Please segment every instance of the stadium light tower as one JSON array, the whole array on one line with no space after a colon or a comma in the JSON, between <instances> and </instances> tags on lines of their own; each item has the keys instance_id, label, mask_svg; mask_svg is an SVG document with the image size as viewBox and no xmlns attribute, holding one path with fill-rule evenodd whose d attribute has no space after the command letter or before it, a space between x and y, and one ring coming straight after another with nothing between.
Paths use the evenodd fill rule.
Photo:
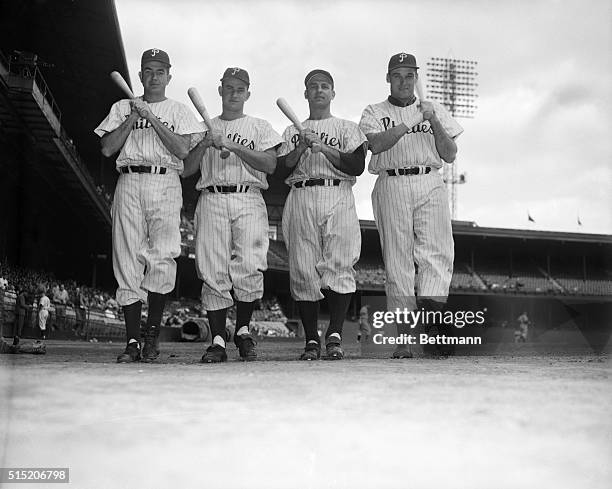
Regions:
<instances>
[{"instance_id":1,"label":"stadium light tower","mask_svg":"<svg viewBox=\"0 0 612 489\"><path fill-rule=\"evenodd\" d=\"M473 61L432 57L427 63L427 89L428 97L444 105L453 117L473 118L476 109L475 100L477 96L475 92L478 85L475 81L477 75L476 70L477 62ZM451 165L444 165L444 178L451 200L451 212L453 220L457 218L457 185L466 183L466 174L458 174L457 160Z\"/></svg>"}]
</instances>

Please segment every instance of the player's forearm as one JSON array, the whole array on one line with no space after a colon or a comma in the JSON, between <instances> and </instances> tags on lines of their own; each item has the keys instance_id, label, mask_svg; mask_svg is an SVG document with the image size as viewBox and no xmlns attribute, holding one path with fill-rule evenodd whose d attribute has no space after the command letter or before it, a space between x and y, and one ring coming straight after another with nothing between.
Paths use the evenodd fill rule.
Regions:
<instances>
[{"instance_id":1,"label":"player's forearm","mask_svg":"<svg viewBox=\"0 0 612 489\"><path fill-rule=\"evenodd\" d=\"M398 124L398 125L387 130L377 133L370 133L366 135L369 142L370 149L374 155L388 150L394 146L413 126L423 121L422 113L419 112L414 116L412 120Z\"/></svg>"},{"instance_id":2,"label":"player's forearm","mask_svg":"<svg viewBox=\"0 0 612 489\"><path fill-rule=\"evenodd\" d=\"M323 144L321 151L335 168L346 174L353 176L358 176L362 174L365 168L365 152L361 147L352 153L342 153L335 149Z\"/></svg>"},{"instance_id":3,"label":"player's forearm","mask_svg":"<svg viewBox=\"0 0 612 489\"><path fill-rule=\"evenodd\" d=\"M188 156L191 137L191 135L181 135L173 132L164 124L154 116L147 119L149 121L167 150L181 160L183 160Z\"/></svg>"},{"instance_id":4,"label":"player's forearm","mask_svg":"<svg viewBox=\"0 0 612 489\"><path fill-rule=\"evenodd\" d=\"M272 149L264 151L256 151L239 144L231 142L226 143L226 148L236 154L241 160L254 169L260 171L270 174L274 173L277 165L276 151Z\"/></svg>"},{"instance_id":5,"label":"player's forearm","mask_svg":"<svg viewBox=\"0 0 612 489\"><path fill-rule=\"evenodd\" d=\"M454 140L450 137L449 137L439 120L435 115L429 120L433 131L436 149L441 159L447 163L452 163L455 159L457 151L457 146Z\"/></svg>"},{"instance_id":6,"label":"player's forearm","mask_svg":"<svg viewBox=\"0 0 612 489\"><path fill-rule=\"evenodd\" d=\"M111 132L105 134L101 139L101 152L106 157L110 157L121 150L133 128L134 125L138 118L138 114L136 112L132 112L124 122Z\"/></svg>"},{"instance_id":7,"label":"player's forearm","mask_svg":"<svg viewBox=\"0 0 612 489\"><path fill-rule=\"evenodd\" d=\"M207 143L203 140L191 150L187 156L183 161L184 166L184 170L182 176L183 178L187 178L191 176L197 172L200 168L200 164L203 158L208 147Z\"/></svg>"},{"instance_id":8,"label":"player's forearm","mask_svg":"<svg viewBox=\"0 0 612 489\"><path fill-rule=\"evenodd\" d=\"M301 157L307 149L307 145L298 144L295 149L285 156L278 160L280 164L281 162L287 168L293 169L298 163Z\"/></svg>"}]
</instances>

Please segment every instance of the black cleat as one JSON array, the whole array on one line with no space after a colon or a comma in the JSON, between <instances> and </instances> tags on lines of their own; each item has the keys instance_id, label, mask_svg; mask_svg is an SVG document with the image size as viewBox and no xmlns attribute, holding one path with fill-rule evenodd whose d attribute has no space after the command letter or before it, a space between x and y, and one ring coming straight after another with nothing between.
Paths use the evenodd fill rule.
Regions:
<instances>
[{"instance_id":1,"label":"black cleat","mask_svg":"<svg viewBox=\"0 0 612 489\"><path fill-rule=\"evenodd\" d=\"M234 341L239 350L239 354L241 359L245 361L252 361L257 359L257 353L255 347L256 343L255 342L250 335L243 335L239 336L235 336Z\"/></svg>"},{"instance_id":2,"label":"black cleat","mask_svg":"<svg viewBox=\"0 0 612 489\"><path fill-rule=\"evenodd\" d=\"M144 339L144 344L142 352L142 361L147 363L151 363L156 361L160 353L159 342L159 328L151 328L145 332Z\"/></svg>"},{"instance_id":3,"label":"black cleat","mask_svg":"<svg viewBox=\"0 0 612 489\"><path fill-rule=\"evenodd\" d=\"M127 345L123 353L120 354L117 358L117 363L126 363L139 362L141 359L141 352L139 343L133 342Z\"/></svg>"},{"instance_id":4,"label":"black cleat","mask_svg":"<svg viewBox=\"0 0 612 489\"><path fill-rule=\"evenodd\" d=\"M332 342L334 343L326 343L326 360L342 360L344 357L344 353L341 347L340 343Z\"/></svg>"},{"instance_id":5,"label":"black cleat","mask_svg":"<svg viewBox=\"0 0 612 489\"><path fill-rule=\"evenodd\" d=\"M321 348L318 342L310 341L306 345L303 353L300 355L299 360L306 361L312 361L319 360L321 355Z\"/></svg>"},{"instance_id":6,"label":"black cleat","mask_svg":"<svg viewBox=\"0 0 612 489\"><path fill-rule=\"evenodd\" d=\"M201 363L219 363L226 362L227 358L226 349L218 345L214 344L209 346L204 354L201 359Z\"/></svg>"}]
</instances>

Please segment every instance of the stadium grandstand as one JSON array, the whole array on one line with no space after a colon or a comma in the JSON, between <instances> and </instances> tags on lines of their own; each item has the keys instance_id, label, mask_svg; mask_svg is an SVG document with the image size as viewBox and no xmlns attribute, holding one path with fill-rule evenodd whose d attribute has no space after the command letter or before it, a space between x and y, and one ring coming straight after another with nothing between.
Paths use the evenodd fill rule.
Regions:
<instances>
[{"instance_id":1,"label":"stadium grandstand","mask_svg":"<svg viewBox=\"0 0 612 489\"><path fill-rule=\"evenodd\" d=\"M116 287L112 273L110 203L117 178L113 159L102 157L93 129L122 94L109 80L109 72L117 70L130 82L115 6L113 0L43 2L30 0L2 3L0 21L0 171L0 261L10 270L31 270L71 285L82 284L104 296ZM560 325L570 318L585 317L590 324L602 324L609 317L612 300L612 236L481 227L472 222L454 221L453 226L456 253L449 304L452 308L467 304L489 309L491 322L513 321L522 309L528 311L537 324ZM280 223L288 188L278 176L272 176L265 196L270 220L269 268L265 276L266 295L278 297L289 318L296 315L289 291L287 252L283 242ZM361 260L356 264L358 289L350 310L355 317L365 296L383 296L385 277L378 234L373 221L361 221L362 247ZM183 242L174 297L198 298L200 282L195 273L193 213L197 196L193 178L184 180L184 214L181 228Z\"/></svg>"}]
</instances>

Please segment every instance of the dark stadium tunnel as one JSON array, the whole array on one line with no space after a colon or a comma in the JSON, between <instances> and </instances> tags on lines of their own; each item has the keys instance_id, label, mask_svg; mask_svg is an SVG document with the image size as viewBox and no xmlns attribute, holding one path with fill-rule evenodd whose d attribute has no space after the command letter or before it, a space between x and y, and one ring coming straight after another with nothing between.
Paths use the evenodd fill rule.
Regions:
<instances>
[{"instance_id":1,"label":"dark stadium tunnel","mask_svg":"<svg viewBox=\"0 0 612 489\"><path fill-rule=\"evenodd\" d=\"M203 318L189 318L181 325L181 341L206 341L210 334L208 322Z\"/></svg>"}]
</instances>

